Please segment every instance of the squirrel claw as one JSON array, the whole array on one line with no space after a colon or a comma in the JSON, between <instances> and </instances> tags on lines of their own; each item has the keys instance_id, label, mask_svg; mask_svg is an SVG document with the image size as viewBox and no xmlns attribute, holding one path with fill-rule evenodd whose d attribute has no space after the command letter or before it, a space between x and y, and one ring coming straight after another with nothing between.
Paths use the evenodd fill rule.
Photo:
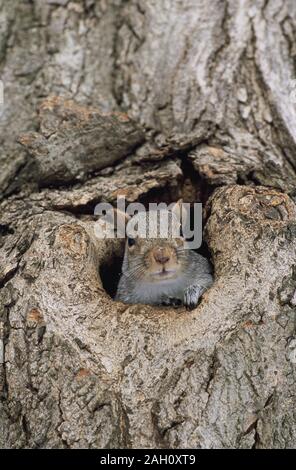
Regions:
<instances>
[{"instance_id":1,"label":"squirrel claw","mask_svg":"<svg viewBox=\"0 0 296 470\"><path fill-rule=\"evenodd\" d=\"M163 299L161 303L164 306L170 306L175 308L180 307L182 303L181 299L169 297Z\"/></svg>"},{"instance_id":2,"label":"squirrel claw","mask_svg":"<svg viewBox=\"0 0 296 470\"><path fill-rule=\"evenodd\" d=\"M184 295L184 306L185 306L187 310L192 310L197 307L201 294L201 290L199 286L193 285L194 286L190 286L185 290Z\"/></svg>"}]
</instances>

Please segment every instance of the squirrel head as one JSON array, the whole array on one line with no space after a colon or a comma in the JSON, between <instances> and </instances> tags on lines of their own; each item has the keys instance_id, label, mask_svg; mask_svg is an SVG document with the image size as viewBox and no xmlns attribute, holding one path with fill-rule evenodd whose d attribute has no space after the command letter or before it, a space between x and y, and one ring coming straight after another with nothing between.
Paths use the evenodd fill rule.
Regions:
<instances>
[{"instance_id":1,"label":"squirrel head","mask_svg":"<svg viewBox=\"0 0 296 470\"><path fill-rule=\"evenodd\" d=\"M128 220L126 228L126 234L127 234L123 266L122 270L125 276L136 279L138 281L153 283L159 283L178 278L183 273L188 262L188 254L185 248L186 242L182 235L180 219L181 205L178 201L171 210L162 209L144 212L139 212Z\"/></svg>"}]
</instances>

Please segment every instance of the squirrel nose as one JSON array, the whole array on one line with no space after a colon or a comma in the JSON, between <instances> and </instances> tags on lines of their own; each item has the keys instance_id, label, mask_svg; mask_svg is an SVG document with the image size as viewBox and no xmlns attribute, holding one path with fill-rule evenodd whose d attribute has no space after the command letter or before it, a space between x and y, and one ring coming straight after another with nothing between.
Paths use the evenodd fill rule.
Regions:
<instances>
[{"instance_id":1,"label":"squirrel nose","mask_svg":"<svg viewBox=\"0 0 296 470\"><path fill-rule=\"evenodd\" d=\"M167 252L163 249L159 248L160 249L154 250L153 254L155 261L161 264L165 264L168 260L169 262L170 257Z\"/></svg>"}]
</instances>

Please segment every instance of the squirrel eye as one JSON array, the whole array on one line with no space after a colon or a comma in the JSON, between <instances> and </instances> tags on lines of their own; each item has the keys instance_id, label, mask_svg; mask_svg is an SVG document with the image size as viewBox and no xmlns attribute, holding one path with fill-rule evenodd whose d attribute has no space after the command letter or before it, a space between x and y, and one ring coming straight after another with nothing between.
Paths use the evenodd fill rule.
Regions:
<instances>
[{"instance_id":1,"label":"squirrel eye","mask_svg":"<svg viewBox=\"0 0 296 470\"><path fill-rule=\"evenodd\" d=\"M130 247L134 245L135 245L136 241L135 243L135 239L128 237L128 246Z\"/></svg>"}]
</instances>

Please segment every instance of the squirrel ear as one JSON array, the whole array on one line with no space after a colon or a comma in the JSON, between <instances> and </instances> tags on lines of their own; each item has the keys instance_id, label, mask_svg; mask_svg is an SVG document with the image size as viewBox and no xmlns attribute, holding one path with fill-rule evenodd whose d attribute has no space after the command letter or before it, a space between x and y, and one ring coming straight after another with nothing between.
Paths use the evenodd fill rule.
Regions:
<instances>
[{"instance_id":1,"label":"squirrel ear","mask_svg":"<svg viewBox=\"0 0 296 470\"><path fill-rule=\"evenodd\" d=\"M117 235L120 238L125 238L125 233L126 225L130 217L127 213L116 208L111 207L113 208L112 209L108 211L104 217L113 226L113 230L115 228Z\"/></svg>"},{"instance_id":2,"label":"squirrel ear","mask_svg":"<svg viewBox=\"0 0 296 470\"><path fill-rule=\"evenodd\" d=\"M184 205L183 204L183 200L181 197L177 202L173 203L172 207L170 208L171 212L175 214L180 222L182 217L182 224L183 228L185 226L188 215L187 211Z\"/></svg>"},{"instance_id":3,"label":"squirrel ear","mask_svg":"<svg viewBox=\"0 0 296 470\"><path fill-rule=\"evenodd\" d=\"M114 215L116 216L116 220L117 226L124 227L124 230L127 223L130 219L130 217L128 213L120 209L116 208L114 208ZM120 203L120 200L125 200L124 196L120 195L119 194L118 199ZM125 208L125 203L124 206Z\"/></svg>"},{"instance_id":4,"label":"squirrel ear","mask_svg":"<svg viewBox=\"0 0 296 470\"><path fill-rule=\"evenodd\" d=\"M119 224L126 225L128 221L129 221L131 217L127 213L120 210L121 209L113 208L114 212L117 218L117 223Z\"/></svg>"},{"instance_id":5,"label":"squirrel ear","mask_svg":"<svg viewBox=\"0 0 296 470\"><path fill-rule=\"evenodd\" d=\"M121 238L125 238L126 225L130 218L130 216L125 212L119 209L115 208L113 210L114 222L116 229L117 237Z\"/></svg>"},{"instance_id":6,"label":"squirrel ear","mask_svg":"<svg viewBox=\"0 0 296 470\"><path fill-rule=\"evenodd\" d=\"M178 216L180 212L182 206L183 200L181 197L178 201L172 204L171 205L170 210Z\"/></svg>"}]
</instances>

